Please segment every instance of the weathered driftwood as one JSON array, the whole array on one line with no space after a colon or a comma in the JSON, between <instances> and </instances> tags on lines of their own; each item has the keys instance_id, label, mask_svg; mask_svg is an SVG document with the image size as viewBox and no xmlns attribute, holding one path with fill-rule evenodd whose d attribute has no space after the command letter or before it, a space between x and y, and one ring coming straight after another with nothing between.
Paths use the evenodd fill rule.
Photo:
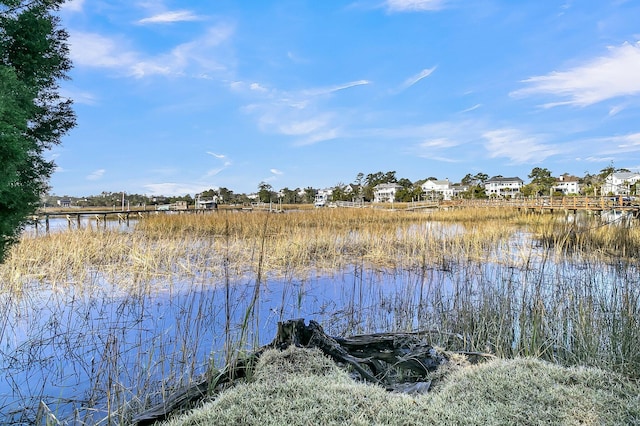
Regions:
<instances>
[{"instance_id":1,"label":"weathered driftwood","mask_svg":"<svg viewBox=\"0 0 640 426\"><path fill-rule=\"evenodd\" d=\"M218 391L224 386L238 379L244 378L248 369L257 362L262 353L268 349L276 348L282 350L291 345L308 348L317 348L338 363L350 368L353 376L358 379L381 385L391 391L409 393L424 393L428 391L431 383L428 379L428 373L434 371L448 361L448 355L436 349L427 343L425 336L428 332L397 333L381 333L356 336L345 338L328 336L319 324L312 320L307 326L303 318L279 323L276 337L272 342L246 357L231 364L215 377L206 378L188 388L174 394L161 404L142 413L134 418L134 424L147 425L163 419L176 410L186 407L210 393ZM473 352L456 352L471 356L472 363L492 355Z\"/></svg>"}]
</instances>

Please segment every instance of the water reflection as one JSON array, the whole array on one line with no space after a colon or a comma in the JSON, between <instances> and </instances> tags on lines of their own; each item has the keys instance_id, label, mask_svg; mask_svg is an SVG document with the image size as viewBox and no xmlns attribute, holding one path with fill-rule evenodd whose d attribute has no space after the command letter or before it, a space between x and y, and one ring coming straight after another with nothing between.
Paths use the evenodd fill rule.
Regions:
<instances>
[{"instance_id":1,"label":"water reflection","mask_svg":"<svg viewBox=\"0 0 640 426\"><path fill-rule=\"evenodd\" d=\"M79 223L75 216L73 218L57 217L53 217L49 218L49 228L47 232L47 226L43 218L26 226L23 232L31 236L44 235L48 232L50 233L63 232L89 228L98 230L102 229L128 231L133 229L138 220L135 218L131 218L127 221L124 217L120 219L109 215L106 221L101 217L99 218L88 216L81 216Z\"/></svg>"}]
</instances>

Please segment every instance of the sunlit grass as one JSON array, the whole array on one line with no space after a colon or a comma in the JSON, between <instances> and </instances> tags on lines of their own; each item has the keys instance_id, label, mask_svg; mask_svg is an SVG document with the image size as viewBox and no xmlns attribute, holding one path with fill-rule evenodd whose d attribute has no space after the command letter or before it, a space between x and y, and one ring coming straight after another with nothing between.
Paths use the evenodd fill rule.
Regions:
<instances>
[{"instance_id":1,"label":"sunlit grass","mask_svg":"<svg viewBox=\"0 0 640 426\"><path fill-rule=\"evenodd\" d=\"M183 426L209 424L278 425L352 425L463 424L496 425L516 424L537 425L559 424L566 425L606 425L637 424L640 420L640 402L635 385L619 376L596 369L564 368L531 359L499 360L476 366L460 368L444 377L433 392L419 397L388 393L380 387L355 383L319 352L292 347L284 352L272 351L264 354L257 367L252 381L238 386L220 395L217 399L190 413L167 422L167 426Z\"/></svg>"}]
</instances>

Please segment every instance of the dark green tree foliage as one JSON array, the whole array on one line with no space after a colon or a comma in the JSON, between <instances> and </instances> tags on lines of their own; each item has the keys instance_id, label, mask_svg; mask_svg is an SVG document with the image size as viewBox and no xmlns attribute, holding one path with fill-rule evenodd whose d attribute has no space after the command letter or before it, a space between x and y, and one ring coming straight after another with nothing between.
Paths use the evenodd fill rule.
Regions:
<instances>
[{"instance_id":1,"label":"dark green tree foliage","mask_svg":"<svg viewBox=\"0 0 640 426\"><path fill-rule=\"evenodd\" d=\"M60 98L58 81L66 78L71 67L66 42L68 35L59 25L59 18L53 15L65 0L0 0L0 165L0 260L4 256L9 245L15 241L20 231L37 208L41 196L46 192L49 179L56 165L51 161L46 161L43 156L46 150L60 143L61 139L76 123L71 100Z\"/></svg>"},{"instance_id":2,"label":"dark green tree foliage","mask_svg":"<svg viewBox=\"0 0 640 426\"><path fill-rule=\"evenodd\" d=\"M259 191L258 192L258 197L260 202L268 203L272 201L275 197L275 194L271 185L263 181L258 186Z\"/></svg>"},{"instance_id":3,"label":"dark green tree foliage","mask_svg":"<svg viewBox=\"0 0 640 426\"><path fill-rule=\"evenodd\" d=\"M535 167L528 176L531 180L530 184L531 188L532 195L550 195L550 190L557 180L553 176L552 178L551 172L546 168Z\"/></svg>"}]
</instances>

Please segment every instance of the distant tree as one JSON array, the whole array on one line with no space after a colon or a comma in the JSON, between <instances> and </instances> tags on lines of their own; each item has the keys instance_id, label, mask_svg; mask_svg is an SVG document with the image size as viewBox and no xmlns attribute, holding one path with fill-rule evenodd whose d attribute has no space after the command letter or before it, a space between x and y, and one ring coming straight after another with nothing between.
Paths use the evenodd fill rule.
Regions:
<instances>
[{"instance_id":1,"label":"distant tree","mask_svg":"<svg viewBox=\"0 0 640 426\"><path fill-rule=\"evenodd\" d=\"M366 176L364 185L363 190L363 195L365 199L371 201L374 197L374 190L375 186L385 183L393 183L397 182L395 171L391 171L384 173L380 171L375 173L369 174Z\"/></svg>"},{"instance_id":2,"label":"distant tree","mask_svg":"<svg viewBox=\"0 0 640 426\"><path fill-rule=\"evenodd\" d=\"M422 188L418 185L411 185L407 187L404 186L396 192L395 200L401 202L408 202L415 201L420 199L422 195Z\"/></svg>"},{"instance_id":3,"label":"distant tree","mask_svg":"<svg viewBox=\"0 0 640 426\"><path fill-rule=\"evenodd\" d=\"M307 187L304 191L304 197L303 202L306 203L310 204L314 203L317 190L311 187Z\"/></svg>"},{"instance_id":4,"label":"distant tree","mask_svg":"<svg viewBox=\"0 0 640 426\"><path fill-rule=\"evenodd\" d=\"M55 163L44 159L44 151L60 143L62 138L75 124L75 115L71 107L72 102L61 97L58 92L58 80L69 78L67 74L71 67L66 41L68 36L65 30L59 27L59 18L51 13L58 10L64 0L0 0L0 162L2 169L0 176L0 261L4 258L7 249L17 238L20 231L28 221L27 217L34 214L48 188L48 181L55 167Z\"/></svg>"},{"instance_id":5,"label":"distant tree","mask_svg":"<svg viewBox=\"0 0 640 426\"><path fill-rule=\"evenodd\" d=\"M540 195L540 189L538 185L532 183L528 183L530 184L523 185L520 190L521 192L524 197L531 197Z\"/></svg>"},{"instance_id":6,"label":"distant tree","mask_svg":"<svg viewBox=\"0 0 640 426\"><path fill-rule=\"evenodd\" d=\"M551 189L557 180L551 176L551 172L546 168L535 167L528 176L531 180L530 184L528 184L532 186L526 192L531 192L531 195L549 195ZM524 196L528 195L523 191L522 191Z\"/></svg>"},{"instance_id":7,"label":"distant tree","mask_svg":"<svg viewBox=\"0 0 640 426\"><path fill-rule=\"evenodd\" d=\"M475 179L482 184L484 184L489 178L489 176L487 174L483 173L478 173L474 176L474 180Z\"/></svg>"},{"instance_id":8,"label":"distant tree","mask_svg":"<svg viewBox=\"0 0 640 426\"><path fill-rule=\"evenodd\" d=\"M234 200L234 192L231 190L225 187L220 187L218 190L218 194L220 198L219 202L228 203L232 203Z\"/></svg>"},{"instance_id":9,"label":"distant tree","mask_svg":"<svg viewBox=\"0 0 640 426\"><path fill-rule=\"evenodd\" d=\"M218 191L214 189L211 188L200 193L200 197L204 199L207 199L218 196Z\"/></svg>"},{"instance_id":10,"label":"distant tree","mask_svg":"<svg viewBox=\"0 0 640 426\"><path fill-rule=\"evenodd\" d=\"M398 180L397 183L405 189L410 189L413 187L413 183L408 179L406 178L402 178Z\"/></svg>"},{"instance_id":11,"label":"distant tree","mask_svg":"<svg viewBox=\"0 0 640 426\"><path fill-rule=\"evenodd\" d=\"M360 187L363 185L364 177L365 177L363 173L361 172L359 173L358 173L354 182L354 185Z\"/></svg>"},{"instance_id":12,"label":"distant tree","mask_svg":"<svg viewBox=\"0 0 640 426\"><path fill-rule=\"evenodd\" d=\"M265 182L261 182L258 186L259 191L258 192L258 196L260 201L266 203L273 201L274 195L274 193L271 185Z\"/></svg>"},{"instance_id":13,"label":"distant tree","mask_svg":"<svg viewBox=\"0 0 640 426\"><path fill-rule=\"evenodd\" d=\"M615 167L614 166L612 161L608 166L600 170L600 171L597 176L601 182L604 182L607 177L616 171Z\"/></svg>"},{"instance_id":14,"label":"distant tree","mask_svg":"<svg viewBox=\"0 0 640 426\"><path fill-rule=\"evenodd\" d=\"M346 186L345 184L340 182L334 186L331 197L332 202L333 201L346 201L350 198L349 194L347 194L345 190Z\"/></svg>"},{"instance_id":15,"label":"distant tree","mask_svg":"<svg viewBox=\"0 0 640 426\"><path fill-rule=\"evenodd\" d=\"M290 190L289 188L285 187L280 192L282 195L281 199L282 203L287 204L294 204L298 202L298 194L297 196L298 191L296 190Z\"/></svg>"},{"instance_id":16,"label":"distant tree","mask_svg":"<svg viewBox=\"0 0 640 426\"><path fill-rule=\"evenodd\" d=\"M475 185L478 180L470 173L468 173L462 178L461 183L464 185Z\"/></svg>"},{"instance_id":17,"label":"distant tree","mask_svg":"<svg viewBox=\"0 0 640 426\"><path fill-rule=\"evenodd\" d=\"M585 175L581 178L579 178L579 182L582 194L588 196L595 196L600 187L600 183L598 175L593 175L585 171Z\"/></svg>"},{"instance_id":18,"label":"distant tree","mask_svg":"<svg viewBox=\"0 0 640 426\"><path fill-rule=\"evenodd\" d=\"M395 171L388 171L390 172L386 172L384 176L384 183L395 183L397 182L396 173Z\"/></svg>"}]
</instances>

